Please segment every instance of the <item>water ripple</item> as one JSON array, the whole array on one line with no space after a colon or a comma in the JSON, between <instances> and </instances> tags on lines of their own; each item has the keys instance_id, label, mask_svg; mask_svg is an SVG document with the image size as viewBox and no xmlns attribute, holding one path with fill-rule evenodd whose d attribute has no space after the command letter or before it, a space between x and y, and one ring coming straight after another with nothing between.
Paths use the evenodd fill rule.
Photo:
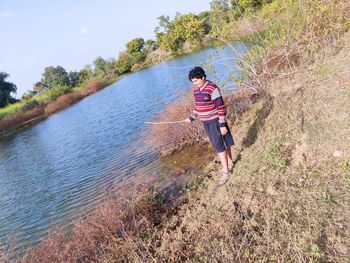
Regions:
<instances>
[{"instance_id":1,"label":"water ripple","mask_svg":"<svg viewBox=\"0 0 350 263\"><path fill-rule=\"evenodd\" d=\"M157 169L158 155L145 144L144 137L148 128L143 122L154 119L157 113L165 108L165 106L184 93L177 90L187 92L190 86L184 71L177 69L206 61L208 55L215 56L215 49L209 49L202 52L148 68L142 71L128 75L116 83L84 99L70 108L51 116L46 120L15 135L0 140L0 243L6 243L11 234L16 234L18 244L23 245L37 242L46 235L49 228L55 224L69 226L75 217L90 211L106 196L109 188L117 182L129 184L138 176L153 176L158 174ZM229 71L221 65L214 64L219 72L229 77ZM208 78L217 81L216 76L209 73ZM227 58L228 49L219 51ZM242 46L237 45L238 49L242 50Z\"/></svg>"}]
</instances>

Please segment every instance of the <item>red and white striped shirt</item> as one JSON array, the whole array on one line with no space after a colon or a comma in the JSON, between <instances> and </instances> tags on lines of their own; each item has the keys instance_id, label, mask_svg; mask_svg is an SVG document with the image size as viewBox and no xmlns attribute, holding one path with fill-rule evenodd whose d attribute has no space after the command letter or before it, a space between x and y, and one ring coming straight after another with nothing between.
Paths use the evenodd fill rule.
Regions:
<instances>
[{"instance_id":1,"label":"red and white striped shirt","mask_svg":"<svg viewBox=\"0 0 350 263\"><path fill-rule=\"evenodd\" d=\"M219 89L213 82L207 81L202 88L198 88L196 87L193 91L194 98L195 102L195 106L192 113L189 118L192 121L198 117L202 122L210 122L218 119L221 127L224 127L226 124L226 108Z\"/></svg>"}]
</instances>

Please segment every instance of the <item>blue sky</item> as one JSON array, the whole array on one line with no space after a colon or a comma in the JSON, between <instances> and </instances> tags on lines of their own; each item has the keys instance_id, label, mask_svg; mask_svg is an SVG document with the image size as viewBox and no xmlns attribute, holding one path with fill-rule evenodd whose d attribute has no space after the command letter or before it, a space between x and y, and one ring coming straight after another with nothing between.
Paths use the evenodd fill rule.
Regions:
<instances>
[{"instance_id":1,"label":"blue sky","mask_svg":"<svg viewBox=\"0 0 350 263\"><path fill-rule=\"evenodd\" d=\"M96 57L100 56L105 59L117 57L120 51L125 50L125 44L134 38L141 37L146 40L150 38L155 39L153 30L158 24L157 16L168 15L172 20L177 12L184 14L191 12L197 14L202 11L210 10L210 0L198 0L194 1L184 0L128 0L124 1L116 0L69 0L53 1L35 0L31 1L21 0L0 0L0 26L1 30L0 49L0 70L10 74L9 80L18 86L16 98L20 98L25 91L32 89L33 84L41 79L45 67L60 65L68 71L82 69L86 64L91 64Z\"/></svg>"}]
</instances>

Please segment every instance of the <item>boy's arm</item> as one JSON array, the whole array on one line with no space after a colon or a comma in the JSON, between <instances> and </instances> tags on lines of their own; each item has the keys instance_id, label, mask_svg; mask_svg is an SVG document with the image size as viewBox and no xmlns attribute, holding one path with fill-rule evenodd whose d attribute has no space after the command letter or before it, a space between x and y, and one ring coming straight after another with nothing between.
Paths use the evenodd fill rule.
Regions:
<instances>
[{"instance_id":1,"label":"boy's arm","mask_svg":"<svg viewBox=\"0 0 350 263\"><path fill-rule=\"evenodd\" d=\"M217 109L219 117L219 121L220 127L226 127L226 107L225 107L223 99L220 92L219 88L215 88L212 93L211 95L211 99Z\"/></svg>"},{"instance_id":2,"label":"boy's arm","mask_svg":"<svg viewBox=\"0 0 350 263\"><path fill-rule=\"evenodd\" d=\"M189 122L191 122L195 120L198 116L198 114L195 109L196 108L194 108L189 118L188 117Z\"/></svg>"}]
</instances>

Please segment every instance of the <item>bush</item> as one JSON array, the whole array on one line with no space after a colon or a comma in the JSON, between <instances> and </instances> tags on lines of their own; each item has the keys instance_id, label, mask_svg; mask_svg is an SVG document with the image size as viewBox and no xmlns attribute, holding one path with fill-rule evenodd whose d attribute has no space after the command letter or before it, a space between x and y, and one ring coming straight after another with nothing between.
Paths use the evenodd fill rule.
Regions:
<instances>
[{"instance_id":1,"label":"bush","mask_svg":"<svg viewBox=\"0 0 350 263\"><path fill-rule=\"evenodd\" d=\"M154 148L162 153L166 153L170 150L178 149L185 144L190 144L202 140L205 134L203 127L199 121L195 121L191 123L186 123L164 124L154 125L150 126L150 130L148 136L148 143ZM156 119L157 122L164 122L173 121L184 120L188 118L193 108L193 98L191 92L182 98L170 104L164 111L159 113Z\"/></svg>"},{"instance_id":2,"label":"bush","mask_svg":"<svg viewBox=\"0 0 350 263\"><path fill-rule=\"evenodd\" d=\"M150 126L150 130L147 139L148 143L154 148L163 154L167 154L179 149L185 145L193 144L193 143L204 140L206 136L202 123L197 119L196 121L189 123L161 124ZM250 89L242 89L238 89L231 93L223 93L223 96L227 110L227 118L229 121L234 119L235 116L242 113L248 109L250 105L256 102L259 95ZM192 91L180 99L168 105L168 106L163 112L159 113L156 119L157 122L164 122L182 120L188 118L193 108L193 100Z\"/></svg>"},{"instance_id":3,"label":"bush","mask_svg":"<svg viewBox=\"0 0 350 263\"><path fill-rule=\"evenodd\" d=\"M57 86L59 87L52 88L49 92L48 94L51 99L54 100L58 98L60 96L64 94L66 94L70 92L71 92L72 88L68 86Z\"/></svg>"},{"instance_id":4,"label":"bush","mask_svg":"<svg viewBox=\"0 0 350 263\"><path fill-rule=\"evenodd\" d=\"M52 114L62 109L66 108L70 106L76 102L80 100L85 96L79 92L72 92L74 93L65 94L59 97L54 101L50 102L46 107L45 109L45 113L48 115Z\"/></svg>"},{"instance_id":5,"label":"bush","mask_svg":"<svg viewBox=\"0 0 350 263\"><path fill-rule=\"evenodd\" d=\"M24 103L22 107L22 110L25 111L30 110L39 105L39 102L37 100L34 99L30 100L24 101Z\"/></svg>"}]
</instances>

